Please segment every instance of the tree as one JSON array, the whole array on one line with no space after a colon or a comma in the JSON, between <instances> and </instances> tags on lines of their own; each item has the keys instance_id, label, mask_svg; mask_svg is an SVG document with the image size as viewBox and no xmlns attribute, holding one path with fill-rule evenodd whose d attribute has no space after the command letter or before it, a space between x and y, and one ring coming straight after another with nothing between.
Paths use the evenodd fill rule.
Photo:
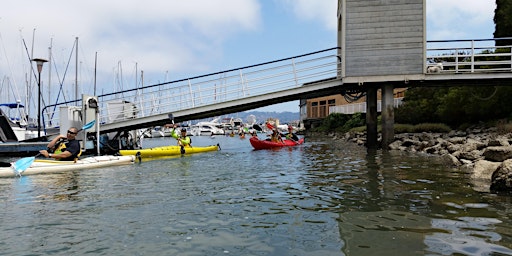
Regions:
<instances>
[{"instance_id":1,"label":"tree","mask_svg":"<svg viewBox=\"0 0 512 256\"><path fill-rule=\"evenodd\" d=\"M508 0L496 0L496 6L494 18L495 27L494 38L508 37L512 37L512 1ZM512 45L512 39L508 40L500 40L496 41L496 45L499 46Z\"/></svg>"}]
</instances>

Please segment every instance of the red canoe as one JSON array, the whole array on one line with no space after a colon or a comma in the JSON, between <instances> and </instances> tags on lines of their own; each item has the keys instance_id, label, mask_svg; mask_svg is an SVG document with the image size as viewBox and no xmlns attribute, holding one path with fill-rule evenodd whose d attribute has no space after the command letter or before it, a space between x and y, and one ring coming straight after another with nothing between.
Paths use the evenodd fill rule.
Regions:
<instances>
[{"instance_id":1,"label":"red canoe","mask_svg":"<svg viewBox=\"0 0 512 256\"><path fill-rule=\"evenodd\" d=\"M273 142L266 140L261 140L257 137L254 136L250 138L250 142L253 147L257 150L262 149L268 149L280 147L295 146L300 145L304 143L304 138L301 138L297 141L290 140L284 139L283 142Z\"/></svg>"}]
</instances>

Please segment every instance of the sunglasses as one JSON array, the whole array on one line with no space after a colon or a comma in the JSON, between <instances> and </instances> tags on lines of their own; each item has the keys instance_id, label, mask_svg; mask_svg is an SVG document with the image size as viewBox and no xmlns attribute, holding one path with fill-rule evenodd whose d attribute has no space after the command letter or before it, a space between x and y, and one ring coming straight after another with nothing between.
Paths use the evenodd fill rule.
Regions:
<instances>
[{"instance_id":1,"label":"sunglasses","mask_svg":"<svg viewBox=\"0 0 512 256\"><path fill-rule=\"evenodd\" d=\"M78 132L73 132L69 130L66 132L69 134L76 135L77 133Z\"/></svg>"}]
</instances>

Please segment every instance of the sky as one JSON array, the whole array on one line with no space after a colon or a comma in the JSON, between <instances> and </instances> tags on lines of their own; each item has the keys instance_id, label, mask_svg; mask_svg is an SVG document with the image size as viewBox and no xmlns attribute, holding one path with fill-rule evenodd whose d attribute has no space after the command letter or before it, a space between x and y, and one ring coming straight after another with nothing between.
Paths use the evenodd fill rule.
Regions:
<instances>
[{"instance_id":1,"label":"sky","mask_svg":"<svg viewBox=\"0 0 512 256\"><path fill-rule=\"evenodd\" d=\"M64 92L70 101L74 96L75 64L73 49L78 37L79 75L78 81L80 94L93 94L95 73L98 95L113 92L121 83L124 89L136 88L136 77L144 71L144 86L241 67L336 47L337 29L336 13L338 0L147 0L143 1L125 0L95 0L81 1L59 0L15 0L2 2L0 13L0 100L20 99L22 103L28 100L26 95L33 95L34 88L27 93L26 88L27 73L30 68L29 53L35 58L48 59L50 45L54 63L51 72L52 86L57 86L65 75ZM494 26L493 20L495 5L495 0L427 0L427 40L472 39L493 38ZM299 112L298 100L257 109L261 111ZM42 88L48 81L48 65L42 71ZM34 96L29 101L34 102Z\"/></svg>"}]
</instances>

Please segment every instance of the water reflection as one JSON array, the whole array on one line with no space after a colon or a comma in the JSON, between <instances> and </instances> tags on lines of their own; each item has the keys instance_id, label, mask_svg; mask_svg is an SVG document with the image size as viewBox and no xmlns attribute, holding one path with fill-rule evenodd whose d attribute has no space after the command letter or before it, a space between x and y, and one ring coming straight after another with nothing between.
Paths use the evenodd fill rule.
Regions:
<instances>
[{"instance_id":1,"label":"water reflection","mask_svg":"<svg viewBox=\"0 0 512 256\"><path fill-rule=\"evenodd\" d=\"M66 254L193 255L455 255L512 255L512 224L510 220L510 198L474 191L466 173L446 167L438 158L401 152L370 151L352 144L336 142L329 139L310 139L304 146L271 150L253 151L248 142L233 138L216 137L215 142L222 145L221 151L175 158L153 160L126 166L88 170L58 174L22 177L18 179L0 179L0 217L0 245L4 254ZM207 144L211 138L194 138L195 145Z\"/></svg>"}]
</instances>

